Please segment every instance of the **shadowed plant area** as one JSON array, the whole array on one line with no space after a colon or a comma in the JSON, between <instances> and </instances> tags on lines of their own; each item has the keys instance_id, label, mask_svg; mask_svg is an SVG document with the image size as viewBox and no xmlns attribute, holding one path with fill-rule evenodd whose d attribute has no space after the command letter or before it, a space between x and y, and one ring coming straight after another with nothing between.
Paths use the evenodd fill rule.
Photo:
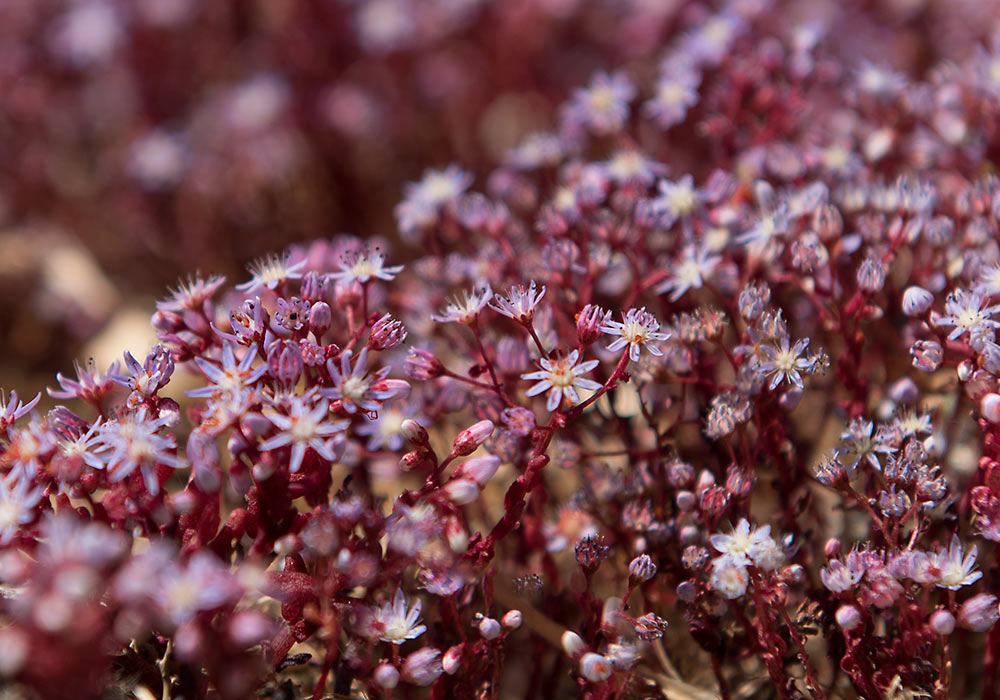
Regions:
<instances>
[{"instance_id":1,"label":"shadowed plant area","mask_svg":"<svg viewBox=\"0 0 1000 700\"><path fill-rule=\"evenodd\" d=\"M1000 139L1000 6L990 2L903 2L402 0L212 3L187 0L0 2L0 286L4 291L0 410L0 692L2 700L478 699L687 700L997 698L1000 669L1000 342L1000 179L993 173Z\"/></svg>"}]
</instances>

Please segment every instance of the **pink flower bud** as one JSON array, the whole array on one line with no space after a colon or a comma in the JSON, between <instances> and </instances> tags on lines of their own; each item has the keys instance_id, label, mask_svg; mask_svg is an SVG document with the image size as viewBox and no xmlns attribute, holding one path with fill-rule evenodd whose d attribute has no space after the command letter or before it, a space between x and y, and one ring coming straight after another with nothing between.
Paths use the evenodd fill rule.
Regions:
<instances>
[{"instance_id":1,"label":"pink flower bud","mask_svg":"<svg viewBox=\"0 0 1000 700\"><path fill-rule=\"evenodd\" d=\"M437 649L426 647L408 655L402 665L402 677L409 682L419 686L429 686L440 676L443 671L441 660L441 652Z\"/></svg>"},{"instance_id":2,"label":"pink flower bud","mask_svg":"<svg viewBox=\"0 0 1000 700\"><path fill-rule=\"evenodd\" d=\"M470 479L460 478L449 481L442 489L442 491L448 499L457 505L466 505L473 502L478 498L480 491L478 484Z\"/></svg>"},{"instance_id":3,"label":"pink flower bud","mask_svg":"<svg viewBox=\"0 0 1000 700\"><path fill-rule=\"evenodd\" d=\"M482 489L497 472L500 462L500 458L489 454L488 456L478 457L467 460L458 467L455 472L455 476L460 478L469 479L477 483Z\"/></svg>"},{"instance_id":4,"label":"pink flower bud","mask_svg":"<svg viewBox=\"0 0 1000 700\"><path fill-rule=\"evenodd\" d=\"M980 412L983 417L992 424L1000 423L1000 394L994 393L988 393L980 400Z\"/></svg>"},{"instance_id":5,"label":"pink flower bud","mask_svg":"<svg viewBox=\"0 0 1000 700\"><path fill-rule=\"evenodd\" d=\"M611 318L611 311L606 311L599 306L588 304L576 315L576 325L578 340L582 346L587 346L594 342L602 336L601 326L606 325Z\"/></svg>"},{"instance_id":6,"label":"pink flower bud","mask_svg":"<svg viewBox=\"0 0 1000 700\"><path fill-rule=\"evenodd\" d=\"M465 456L474 452L493 432L495 427L492 421L488 420L482 420L460 432L454 441L452 449L452 454L459 456Z\"/></svg>"},{"instance_id":7,"label":"pink flower bud","mask_svg":"<svg viewBox=\"0 0 1000 700\"><path fill-rule=\"evenodd\" d=\"M684 490L677 493L675 498L678 508L683 511L688 511L694 508L697 503L697 497L690 491Z\"/></svg>"},{"instance_id":8,"label":"pink flower bud","mask_svg":"<svg viewBox=\"0 0 1000 700\"><path fill-rule=\"evenodd\" d=\"M442 659L442 666L445 673L451 676L460 668L463 650L463 645L459 644L451 647L446 651Z\"/></svg>"},{"instance_id":9,"label":"pink flower bud","mask_svg":"<svg viewBox=\"0 0 1000 700\"><path fill-rule=\"evenodd\" d=\"M978 632L984 632L994 625L1000 617L997 606L997 600L995 596L984 593L980 593L966 600L959 609L958 622L962 627Z\"/></svg>"},{"instance_id":10,"label":"pink flower bud","mask_svg":"<svg viewBox=\"0 0 1000 700\"><path fill-rule=\"evenodd\" d=\"M587 645L577 633L567 630L561 635L561 644L564 651L569 657L574 658L583 654L587 649Z\"/></svg>"},{"instance_id":11,"label":"pink flower bud","mask_svg":"<svg viewBox=\"0 0 1000 700\"><path fill-rule=\"evenodd\" d=\"M397 687L400 677L400 673L395 667L387 663L383 663L376 668L373 674L373 681L380 687L386 689L391 689Z\"/></svg>"},{"instance_id":12,"label":"pink flower bud","mask_svg":"<svg viewBox=\"0 0 1000 700\"><path fill-rule=\"evenodd\" d=\"M835 616L837 622L844 630L849 630L857 626L861 621L861 612L856 606L850 605L844 605L837 609Z\"/></svg>"},{"instance_id":13,"label":"pink flower bud","mask_svg":"<svg viewBox=\"0 0 1000 700\"><path fill-rule=\"evenodd\" d=\"M913 317L922 315L928 311L933 303L934 299L934 295L929 291L919 286L909 286L904 293L902 303L902 311L908 316Z\"/></svg>"},{"instance_id":14,"label":"pink flower bud","mask_svg":"<svg viewBox=\"0 0 1000 700\"><path fill-rule=\"evenodd\" d=\"M463 554L468 548L469 537L465 528L457 518L451 517L445 520L444 527L445 536L451 550L457 554Z\"/></svg>"},{"instance_id":15,"label":"pink flower bud","mask_svg":"<svg viewBox=\"0 0 1000 700\"><path fill-rule=\"evenodd\" d=\"M371 330L367 343L368 347L374 350L385 350L397 346L404 341L407 336L407 332L401 322L395 319L389 314L385 314L375 322Z\"/></svg>"},{"instance_id":16,"label":"pink flower bud","mask_svg":"<svg viewBox=\"0 0 1000 700\"><path fill-rule=\"evenodd\" d=\"M619 623L623 620L622 612L623 602L621 598L613 596L605 600L602 611L601 624L602 630L611 635L615 634L619 627Z\"/></svg>"},{"instance_id":17,"label":"pink flower bud","mask_svg":"<svg viewBox=\"0 0 1000 700\"><path fill-rule=\"evenodd\" d=\"M630 585L635 586L650 580L657 574L657 566L648 555L642 554L631 561L629 568Z\"/></svg>"},{"instance_id":18,"label":"pink flower bud","mask_svg":"<svg viewBox=\"0 0 1000 700\"><path fill-rule=\"evenodd\" d=\"M478 628L480 633L485 640L493 640L499 637L502 631L500 623L493 618L485 617L479 622Z\"/></svg>"},{"instance_id":19,"label":"pink flower bud","mask_svg":"<svg viewBox=\"0 0 1000 700\"><path fill-rule=\"evenodd\" d=\"M325 302L321 301L315 303L310 307L308 315L308 324L310 329L318 340L328 331L332 323L332 312L330 306Z\"/></svg>"},{"instance_id":20,"label":"pink flower bud","mask_svg":"<svg viewBox=\"0 0 1000 700\"><path fill-rule=\"evenodd\" d=\"M582 676L589 681L597 683L605 680L611 676L612 672L612 667L608 660L603 656L592 652L587 652L581 659L579 665L579 671Z\"/></svg>"},{"instance_id":21,"label":"pink flower bud","mask_svg":"<svg viewBox=\"0 0 1000 700\"><path fill-rule=\"evenodd\" d=\"M431 466L432 462L431 455L425 450L421 449L411 451L404 454L399 463L400 469L404 471L409 471L423 468Z\"/></svg>"},{"instance_id":22,"label":"pink flower bud","mask_svg":"<svg viewBox=\"0 0 1000 700\"><path fill-rule=\"evenodd\" d=\"M425 428L413 419L407 419L402 422L400 429L404 436L413 443L420 445L426 445L429 440L429 436Z\"/></svg>"},{"instance_id":23,"label":"pink flower bud","mask_svg":"<svg viewBox=\"0 0 1000 700\"><path fill-rule=\"evenodd\" d=\"M501 620L501 623L505 629L513 631L519 628L523 621L523 616L520 610L514 609L506 613Z\"/></svg>"},{"instance_id":24,"label":"pink flower bud","mask_svg":"<svg viewBox=\"0 0 1000 700\"><path fill-rule=\"evenodd\" d=\"M840 540L836 538L829 538L825 544L824 549L824 556L827 558L833 558L838 556L842 550L842 545Z\"/></svg>"},{"instance_id":25,"label":"pink flower bud","mask_svg":"<svg viewBox=\"0 0 1000 700\"><path fill-rule=\"evenodd\" d=\"M949 635L954 631L956 624L956 619L948 610L941 609L934 612L930 617L929 622L930 626L937 634L944 635Z\"/></svg>"},{"instance_id":26,"label":"pink flower bud","mask_svg":"<svg viewBox=\"0 0 1000 700\"><path fill-rule=\"evenodd\" d=\"M406 372L408 376L414 379L424 381L442 376L446 370L441 362L431 353L425 350L414 348L410 348L405 362Z\"/></svg>"},{"instance_id":27,"label":"pink flower bud","mask_svg":"<svg viewBox=\"0 0 1000 700\"><path fill-rule=\"evenodd\" d=\"M371 392L385 395L378 397L382 400L396 396L407 396L411 387L407 381L400 379L387 378L376 382L371 386Z\"/></svg>"}]
</instances>

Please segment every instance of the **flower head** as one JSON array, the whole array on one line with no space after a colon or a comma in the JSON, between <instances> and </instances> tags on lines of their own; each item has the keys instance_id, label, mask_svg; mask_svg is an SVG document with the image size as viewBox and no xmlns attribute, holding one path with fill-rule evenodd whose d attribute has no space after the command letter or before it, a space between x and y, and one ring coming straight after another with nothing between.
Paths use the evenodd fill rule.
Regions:
<instances>
[{"instance_id":1,"label":"flower head","mask_svg":"<svg viewBox=\"0 0 1000 700\"><path fill-rule=\"evenodd\" d=\"M374 629L379 639L393 644L400 645L406 641L418 637L426 630L426 625L418 624L422 605L422 601L418 598L408 610L405 593L398 588L392 602L388 602L372 611Z\"/></svg>"},{"instance_id":2,"label":"flower head","mask_svg":"<svg viewBox=\"0 0 1000 700\"><path fill-rule=\"evenodd\" d=\"M643 308L631 308L624 314L622 321L609 321L599 329L607 334L619 336L607 348L611 351L617 351L629 345L629 356L632 362L638 361L641 349L646 348L653 356L662 356L662 352L653 342L669 339L669 333L659 332L660 325L656 318Z\"/></svg>"},{"instance_id":3,"label":"flower head","mask_svg":"<svg viewBox=\"0 0 1000 700\"><path fill-rule=\"evenodd\" d=\"M489 305L496 311L522 324L527 324L532 320L536 307L545 294L546 288L542 287L540 292L537 291L535 281L531 281L527 289L522 285L516 285L510 289L505 297L499 294L495 294L495 300Z\"/></svg>"},{"instance_id":4,"label":"flower head","mask_svg":"<svg viewBox=\"0 0 1000 700\"><path fill-rule=\"evenodd\" d=\"M391 368L385 366L369 376L366 369L367 348L363 348L358 355L352 369L351 362L354 353L349 350L342 354L339 365L332 359L327 361L327 369L333 382L333 387L321 389L321 394L327 398L340 400L343 409L349 413L355 413L359 408L368 411L378 411L383 401L397 394L404 387L388 384L386 378Z\"/></svg>"},{"instance_id":5,"label":"flower head","mask_svg":"<svg viewBox=\"0 0 1000 700\"><path fill-rule=\"evenodd\" d=\"M261 287L273 290L282 282L292 279L300 279L306 263L304 259L294 263L290 263L290 254L279 255L270 254L253 262L247 267L252 276L252 280L235 286L237 290L247 292L258 291Z\"/></svg>"},{"instance_id":6,"label":"flower head","mask_svg":"<svg viewBox=\"0 0 1000 700\"><path fill-rule=\"evenodd\" d=\"M352 250L344 254L340 262L340 271L331 273L330 277L346 283L355 281L361 284L365 284L374 278L389 282L404 269L402 265L385 267L385 259L378 246L373 246L366 250Z\"/></svg>"},{"instance_id":7,"label":"flower head","mask_svg":"<svg viewBox=\"0 0 1000 700\"><path fill-rule=\"evenodd\" d=\"M279 429L279 433L260 444L260 450L267 451L291 445L291 455L288 471L295 474L300 468L307 448L311 448L325 460L332 461L336 458L334 438L342 433L350 422L346 420L334 421L329 420L329 406L327 401L322 400L312 405L305 395L294 398L286 415L272 410L264 414Z\"/></svg>"},{"instance_id":8,"label":"flower head","mask_svg":"<svg viewBox=\"0 0 1000 700\"><path fill-rule=\"evenodd\" d=\"M778 346L766 345L760 346L766 358L757 365L760 372L766 375L771 375L769 389L774 390L783 380L801 389L804 385L799 371L808 370L812 365L809 359L800 357L808 344L809 339L801 339L793 346L789 347L789 338L782 337Z\"/></svg>"},{"instance_id":9,"label":"flower head","mask_svg":"<svg viewBox=\"0 0 1000 700\"><path fill-rule=\"evenodd\" d=\"M474 288L471 293L463 291L460 299L457 295L449 302L441 313L432 315L432 320L441 323L457 322L466 325L470 325L474 322L493 296L493 291L488 283L481 287L478 291Z\"/></svg>"},{"instance_id":10,"label":"flower head","mask_svg":"<svg viewBox=\"0 0 1000 700\"><path fill-rule=\"evenodd\" d=\"M969 585L982 578L982 571L973 571L977 555L977 548L973 545L963 557L962 546L957 534L952 539L948 549L930 555L935 568L941 572L936 585L951 590L957 590L963 586Z\"/></svg>"},{"instance_id":11,"label":"flower head","mask_svg":"<svg viewBox=\"0 0 1000 700\"><path fill-rule=\"evenodd\" d=\"M595 391L602 385L592 380L585 379L582 375L594 369L598 364L598 359L578 363L579 351L574 349L569 355L555 359L542 358L539 362L543 370L521 375L522 379L539 381L527 391L527 396L534 396L548 391L547 409L552 412L560 406L564 398L572 403L577 403L580 399L576 389Z\"/></svg>"}]
</instances>

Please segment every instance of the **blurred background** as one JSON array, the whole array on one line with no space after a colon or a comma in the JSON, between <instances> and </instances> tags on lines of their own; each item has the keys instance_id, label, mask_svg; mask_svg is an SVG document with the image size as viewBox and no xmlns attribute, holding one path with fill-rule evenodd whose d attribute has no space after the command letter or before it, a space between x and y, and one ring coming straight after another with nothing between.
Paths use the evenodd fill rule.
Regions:
<instances>
[{"instance_id":1,"label":"blurred background","mask_svg":"<svg viewBox=\"0 0 1000 700\"><path fill-rule=\"evenodd\" d=\"M458 162L481 180L525 135L553 126L561 102L596 70L623 67L639 82L652 82L664 41L695 26L719 4L662 0L10 0L0 0L0 292L0 386L30 397L78 360L93 356L102 369L126 347L141 353L153 342L148 322L155 300L190 272L220 273L242 282L248 261L291 243L345 232L395 239L393 212L406 182L419 179L423 170ZM880 56L892 55L896 67L917 76L944 56L959 59L987 39L1000 9L995 0L787 1L788 22L824 21L845 56L878 45ZM402 262L419 253L400 243L392 262ZM748 7L772 2L743 0Z\"/></svg>"}]
</instances>

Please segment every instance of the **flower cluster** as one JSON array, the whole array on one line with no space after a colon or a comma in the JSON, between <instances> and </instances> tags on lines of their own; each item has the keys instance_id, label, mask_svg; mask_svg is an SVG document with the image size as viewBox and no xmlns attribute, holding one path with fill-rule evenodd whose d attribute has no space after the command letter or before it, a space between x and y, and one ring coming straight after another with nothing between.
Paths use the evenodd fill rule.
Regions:
<instances>
[{"instance_id":1,"label":"flower cluster","mask_svg":"<svg viewBox=\"0 0 1000 700\"><path fill-rule=\"evenodd\" d=\"M46 398L0 400L0 676L29 697L305 697L745 697L765 688L779 698L994 697L1000 672L998 548L1000 531L1000 180L985 166L1000 145L1000 42L985 37L974 51L944 36L914 69L887 47L867 5L733 0L712 4L625 3L605 30L621 43L528 123L549 128L492 146L488 157L433 167L396 188L394 207L368 201L358 231L394 216L397 235L323 237L260 257L231 285L210 257L195 261L219 273L188 277L158 303L150 321L158 342L145 356L127 352L103 372L91 362L57 377ZM265 202L293 193L307 205L311 190L296 186L308 160L296 123L313 121L290 85L320 80L317 23L267 49L298 67L298 81L265 72L219 92L175 133L139 134L130 171L146 194L217 203L238 222L266 221ZM429 101L462 90L465 59L446 56L452 37L486 32L509 50L510 26L592 23L603 12L568 3L454 3L377 0L308 9L345 17L356 73L393 96L396 71L412 68ZM201 12L193 3L139 3L128 12L109 0L75 4L46 23L51 51L73 71L106 78L133 27L183 25ZM319 85L324 115L368 161L419 124L381 129L379 120L407 112L407 92L376 110L358 85ZM529 110L534 98L507 96L483 108L494 128L505 110ZM273 26L301 22L292 3L268 15ZM23 76L16 104L32 118L32 83ZM329 170L347 193L352 177Z\"/></svg>"}]
</instances>

